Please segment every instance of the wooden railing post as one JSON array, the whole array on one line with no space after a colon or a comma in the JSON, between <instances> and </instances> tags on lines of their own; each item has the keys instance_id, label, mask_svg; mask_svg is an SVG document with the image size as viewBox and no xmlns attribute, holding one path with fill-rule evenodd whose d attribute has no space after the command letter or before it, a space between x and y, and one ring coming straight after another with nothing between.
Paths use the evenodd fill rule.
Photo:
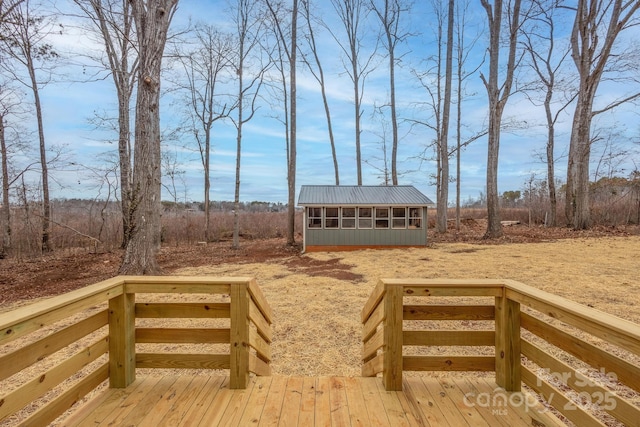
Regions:
<instances>
[{"instance_id":1,"label":"wooden railing post","mask_svg":"<svg viewBox=\"0 0 640 427\"><path fill-rule=\"evenodd\" d=\"M521 391L521 371L520 310L520 304L504 296L495 298L495 341L496 361L495 365L497 385L503 388L507 391Z\"/></svg>"},{"instance_id":2,"label":"wooden railing post","mask_svg":"<svg viewBox=\"0 0 640 427\"><path fill-rule=\"evenodd\" d=\"M135 294L124 293L109 300L109 369L110 387L115 388L124 388L131 384L135 379L135 370L136 366L135 353Z\"/></svg>"},{"instance_id":3,"label":"wooden railing post","mask_svg":"<svg viewBox=\"0 0 640 427\"><path fill-rule=\"evenodd\" d=\"M403 355L402 353L403 341L403 285L391 285L385 284L386 290L384 298L384 306L385 318L383 326L384 330L384 342L383 351L384 355L383 366L383 383L387 391L398 391L402 390Z\"/></svg>"},{"instance_id":4,"label":"wooden railing post","mask_svg":"<svg viewBox=\"0 0 640 427\"><path fill-rule=\"evenodd\" d=\"M230 312L230 389L242 389L246 388L249 378L249 296L247 287L248 283L232 283L230 287L230 297L231 301Z\"/></svg>"}]
</instances>

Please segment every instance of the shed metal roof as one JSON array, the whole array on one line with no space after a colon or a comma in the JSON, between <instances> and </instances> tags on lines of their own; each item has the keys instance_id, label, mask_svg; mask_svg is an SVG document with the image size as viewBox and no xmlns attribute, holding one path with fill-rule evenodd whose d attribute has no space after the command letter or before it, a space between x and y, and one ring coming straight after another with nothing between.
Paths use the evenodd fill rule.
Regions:
<instances>
[{"instance_id":1,"label":"shed metal roof","mask_svg":"<svg viewBox=\"0 0 640 427\"><path fill-rule=\"evenodd\" d=\"M319 185L303 185L301 188L298 201L298 205L304 206L315 205L370 205L433 206L433 202L413 186L351 186Z\"/></svg>"}]
</instances>

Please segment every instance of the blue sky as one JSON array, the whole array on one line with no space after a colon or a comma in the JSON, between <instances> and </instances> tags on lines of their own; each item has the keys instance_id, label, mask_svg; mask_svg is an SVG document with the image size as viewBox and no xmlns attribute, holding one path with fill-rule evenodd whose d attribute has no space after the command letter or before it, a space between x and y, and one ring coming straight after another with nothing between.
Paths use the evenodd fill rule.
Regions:
<instances>
[{"instance_id":1,"label":"blue sky","mask_svg":"<svg viewBox=\"0 0 640 427\"><path fill-rule=\"evenodd\" d=\"M98 167L105 164L104 158L115 155L115 145L103 142L116 136L95 130L88 121L95 111L115 112L116 101L111 79L96 82L82 83L64 81L49 85L42 90L47 141L49 145L64 145L67 156L74 163ZM264 103L255 118L245 126L242 152L241 201L287 202L285 139L283 125L269 116L272 108ZM542 107L533 106L523 95L516 94L509 101L504 117L527 121L529 128L503 134L500 150L499 191L521 190L531 175L543 180L546 168L534 153L544 150L546 132ZM310 73L299 66L298 77L298 131L297 184L334 184L334 171L320 90ZM337 146L341 184L356 185L356 173L351 82L342 69L339 48L325 31L318 30L319 48L323 57ZM411 18L420 33L399 49L407 53L397 74L399 113L402 119L419 117L428 121L430 113L417 111L415 105L427 95L410 72L412 67L420 67L420 61L433 53L433 17L428 6L416 1ZM435 136L425 127L411 127L407 121L401 121L398 169L403 172L399 184L412 184L435 201L435 188L431 176L435 171L435 162L418 158ZM211 200L233 200L235 173L235 129L231 123L219 123L214 126L214 146L211 161ZM382 155L379 147L380 119L372 117L373 105L386 103L388 94L387 63L382 59L379 68L370 75L365 86L362 144L363 159L373 163ZM621 133L617 143L630 150L620 167L627 174L640 162L639 147L631 142L639 139L638 116L632 104L598 118L598 124L615 126ZM483 137L467 147L462 155L462 200L478 197L485 187L487 146ZM85 169L70 166L52 171L52 197L96 197L99 181ZM202 166L194 151L181 147L190 143L186 139L168 148L178 154L179 168L185 171L184 182L177 182L180 200L198 201L203 199ZM181 0L173 25L174 30L190 20L200 20L225 26L229 21L225 14L226 2ZM463 122L467 133L479 132L487 121L486 92L478 75L468 78L467 93L463 106ZM67 24L67 33L53 40L54 46L71 56L95 46L78 30ZM572 107L558 124L557 177L564 181L566 158L562 157L570 134ZM174 124L176 110L166 96L161 106L162 126L166 128ZM480 31L486 18L483 11L473 1L470 34ZM364 184L375 185L382 183L378 170L364 163L363 168ZM630 88L606 83L601 89L601 97L613 99ZM472 68L486 49L487 36L481 36L467 68ZM323 2L323 16L341 34L327 2ZM450 184L450 201L455 200L455 183ZM600 156L597 145L593 153L594 162ZM451 159L451 174L455 173L455 159ZM59 1L60 5L70 9L69 2ZM432 149L427 149L428 158L433 156ZM68 72L77 73L80 69L74 68ZM166 191L163 199L171 199Z\"/></svg>"}]
</instances>

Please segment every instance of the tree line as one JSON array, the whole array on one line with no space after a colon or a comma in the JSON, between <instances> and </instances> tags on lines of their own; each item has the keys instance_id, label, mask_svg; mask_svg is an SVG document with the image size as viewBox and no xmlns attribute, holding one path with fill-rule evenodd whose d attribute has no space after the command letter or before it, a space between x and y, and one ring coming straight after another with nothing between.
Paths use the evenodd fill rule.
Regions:
<instances>
[{"instance_id":1,"label":"tree line","mask_svg":"<svg viewBox=\"0 0 640 427\"><path fill-rule=\"evenodd\" d=\"M592 147L603 137L594 123L599 116L640 98L637 44L630 43L628 34L639 22L640 2L617 0L564 1L550 0L432 0L428 8L429 28L410 26L416 5L408 0L330 0L330 4L309 0L233 0L225 14L227 25L198 22L186 28L172 28L179 0L69 0L64 7L102 47L100 54L89 57L91 78L112 80L117 106L117 118L95 117L95 126L108 127L117 135L117 160L94 173L118 177L105 191L120 202L124 256L121 273L145 274L159 271L154 257L161 244L161 190L179 173L166 153L177 135L163 134L160 124L161 94L170 92L180 105L182 122L176 131L193 139L202 166L205 216L205 239L210 240L211 159L216 125L223 122L235 129L234 248L239 246L243 132L265 99L284 128L287 169L288 209L287 242L295 244L295 195L297 168L297 74L311 75L319 86L336 186L341 183L332 112L326 49L339 51L340 74L350 82L357 185L363 184L363 163L377 170L384 185L399 185L403 174L398 159L403 127L427 129L432 139L418 156L435 165L431 174L437 187L437 231L446 233L451 181L456 183L457 220L460 216L461 156L465 148L479 139L487 138L486 200L488 224L485 236L492 239L502 234L498 180L501 135L524 125L505 118L510 98L519 93L544 111L546 135L545 153L540 157L547 167L547 193L551 204L548 225L557 225L557 126L563 114L569 114L572 122L566 159L565 219L575 229L589 228L592 222L589 200ZM10 206L12 197L19 200L26 172L36 170L40 177L42 251L50 250L49 166L63 160L64 154L47 145L40 94L56 77L56 70L65 61L49 38L66 29L56 24L57 11L37 1L0 0L0 132L3 196L3 254L11 249ZM380 157L374 162L361 156L366 87L373 74L383 72L388 76L388 98L380 105L374 105L371 112L379 117ZM423 92L410 114L397 95L397 74L406 64L417 42L434 45L409 72ZM486 92L486 125L465 132L467 86L473 77L480 80ZM35 116L40 157L25 163L15 162L27 142L19 124ZM599 101L602 85L625 85L625 95ZM470 26L471 16L480 11L484 18Z\"/></svg>"}]
</instances>

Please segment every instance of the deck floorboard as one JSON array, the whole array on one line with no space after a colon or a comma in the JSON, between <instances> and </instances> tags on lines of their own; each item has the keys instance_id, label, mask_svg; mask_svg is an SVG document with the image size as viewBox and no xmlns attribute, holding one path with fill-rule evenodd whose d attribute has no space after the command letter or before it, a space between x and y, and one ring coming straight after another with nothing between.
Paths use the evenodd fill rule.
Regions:
<instances>
[{"instance_id":1,"label":"deck floorboard","mask_svg":"<svg viewBox=\"0 0 640 427\"><path fill-rule=\"evenodd\" d=\"M480 378L435 378L426 376L404 377L404 391L395 392L385 391L380 378L344 377L252 377L245 390L230 390L228 377L198 376L172 376L139 378L128 389L108 389L80 407L59 423L64 426L92 426L123 425L156 427L163 426L244 426L248 425L269 426L406 426L410 427L419 426L563 426L562 422L539 406L508 406L508 395L496 396L502 393L491 380Z\"/></svg>"}]
</instances>

